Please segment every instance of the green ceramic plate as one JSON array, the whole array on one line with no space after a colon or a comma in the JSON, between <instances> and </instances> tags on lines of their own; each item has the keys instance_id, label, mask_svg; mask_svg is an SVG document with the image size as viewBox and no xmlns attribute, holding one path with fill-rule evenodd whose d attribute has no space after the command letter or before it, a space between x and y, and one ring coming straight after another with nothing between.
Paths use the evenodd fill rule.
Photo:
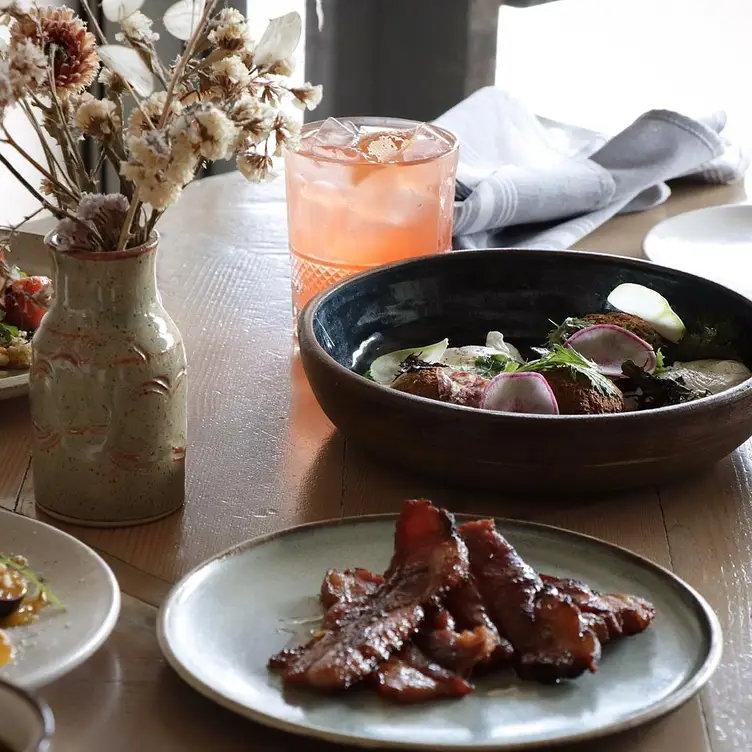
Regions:
<instances>
[{"instance_id":1,"label":"green ceramic plate","mask_svg":"<svg viewBox=\"0 0 752 752\"><path fill-rule=\"evenodd\" d=\"M325 569L360 566L382 572L390 559L395 516L376 516L303 526L247 542L203 564L177 584L160 613L159 640L169 662L190 685L218 703L263 724L301 735L366 747L479 750L513 750L593 738L648 722L682 705L705 684L719 663L722 641L720 626L709 605L692 589L669 572L636 555L601 541L552 527L500 519L497 526L537 571L581 578L598 590L635 593L652 601L658 610L655 622L645 633L606 647L599 672L559 686L543 686L520 682L509 672L478 681L476 692L463 699L398 708L365 691L324 698L304 691L283 692L279 678L266 671L267 658L283 648L303 641L320 614L317 597Z\"/></svg>"}]
</instances>

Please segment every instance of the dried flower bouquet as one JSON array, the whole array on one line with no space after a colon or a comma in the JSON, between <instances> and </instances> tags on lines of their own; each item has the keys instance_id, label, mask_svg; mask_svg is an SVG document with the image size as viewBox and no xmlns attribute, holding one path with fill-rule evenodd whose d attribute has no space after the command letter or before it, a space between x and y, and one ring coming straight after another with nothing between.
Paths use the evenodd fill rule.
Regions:
<instances>
[{"instance_id":1,"label":"dried flower bouquet","mask_svg":"<svg viewBox=\"0 0 752 752\"><path fill-rule=\"evenodd\" d=\"M238 168L250 182L267 179L284 143L298 140L300 124L282 110L286 100L312 110L321 100L321 86L291 85L292 57L302 31L301 17L294 12L271 21L258 43L253 43L245 16L233 8L217 9L217 0L181 0L167 10L162 21L168 32L184 42L184 53L171 64L162 63L156 51L153 22L139 10L144 0L101 0L104 17L121 25L114 44L108 43L88 5L84 2L94 33L66 7L22 7L18 1L0 0L0 25L6 27L7 42L0 48L0 142L19 153L39 174L40 184L35 188L1 152L0 169L7 169L58 221L58 248L62 251L113 251L145 244L166 208L174 203L206 162L235 159ZM2 117L12 106L21 109L38 136L45 159L42 165L17 143ZM102 195L100 177L105 160L111 162L119 175L120 193ZM94 138L100 147L97 165L86 165L82 141ZM105 95L101 100L87 90L99 80Z\"/></svg>"}]
</instances>

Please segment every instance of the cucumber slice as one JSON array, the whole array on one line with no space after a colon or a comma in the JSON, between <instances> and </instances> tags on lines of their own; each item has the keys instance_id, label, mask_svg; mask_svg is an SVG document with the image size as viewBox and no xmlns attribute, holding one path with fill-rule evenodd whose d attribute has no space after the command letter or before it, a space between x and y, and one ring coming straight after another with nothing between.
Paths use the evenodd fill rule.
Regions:
<instances>
[{"instance_id":1,"label":"cucumber slice","mask_svg":"<svg viewBox=\"0 0 752 752\"><path fill-rule=\"evenodd\" d=\"M371 364L370 371L371 378L377 383L388 386L392 383L398 374L400 364L410 355L414 355L428 363L439 363L444 356L449 344L448 338L434 344L420 347L403 349L380 356Z\"/></svg>"},{"instance_id":2,"label":"cucumber slice","mask_svg":"<svg viewBox=\"0 0 752 752\"><path fill-rule=\"evenodd\" d=\"M674 312L665 298L655 291L644 286L632 283L625 283L616 287L607 298L608 303L619 311L639 317L650 323L658 333L671 342L678 343L686 332L686 327L678 315Z\"/></svg>"}]
</instances>

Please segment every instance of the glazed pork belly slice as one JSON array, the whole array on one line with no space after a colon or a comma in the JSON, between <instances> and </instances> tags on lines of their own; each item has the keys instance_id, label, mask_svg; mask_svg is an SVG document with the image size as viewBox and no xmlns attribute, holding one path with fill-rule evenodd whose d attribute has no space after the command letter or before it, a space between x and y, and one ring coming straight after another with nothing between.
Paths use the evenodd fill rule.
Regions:
<instances>
[{"instance_id":1,"label":"glazed pork belly slice","mask_svg":"<svg viewBox=\"0 0 752 752\"><path fill-rule=\"evenodd\" d=\"M321 637L309 643L293 661L280 655L271 659L270 666L282 663L284 667L283 680L289 684L310 686L323 691L344 690L370 674L406 643L416 632L425 618L424 605L447 592L468 576L469 568L466 548L457 533L453 517L424 499L406 503L397 523L395 534L395 551L384 581L372 595L354 599L351 603L337 603L332 608L348 606L350 610L338 619L336 625Z\"/></svg>"},{"instance_id":2,"label":"glazed pork belly slice","mask_svg":"<svg viewBox=\"0 0 752 752\"><path fill-rule=\"evenodd\" d=\"M366 569L360 568L341 570L332 569L328 570L322 583L320 593L320 599L323 606L327 609L338 603L351 602L369 596L375 595L378 590L384 582L383 576L375 574Z\"/></svg>"},{"instance_id":3,"label":"glazed pork belly slice","mask_svg":"<svg viewBox=\"0 0 752 752\"><path fill-rule=\"evenodd\" d=\"M520 678L548 682L577 677L586 671L596 672L601 650L600 641L581 617L580 610L569 597L562 594L550 584L544 583L537 573L525 563L509 543L495 528L493 520L467 522L459 531L468 548L472 572L489 613L501 634L509 640L515 651L515 669Z\"/></svg>"},{"instance_id":4,"label":"glazed pork belly slice","mask_svg":"<svg viewBox=\"0 0 752 752\"><path fill-rule=\"evenodd\" d=\"M433 660L465 677L470 676L474 669L495 667L511 661L514 653L511 644L501 636L487 612L475 580L472 575L446 595L442 602L435 602L427 607L427 617L417 641L420 646Z\"/></svg>"},{"instance_id":5,"label":"glazed pork belly slice","mask_svg":"<svg viewBox=\"0 0 752 752\"><path fill-rule=\"evenodd\" d=\"M498 632L483 627L467 630L459 631L452 615L442 603L434 603L426 607L426 619L415 642L432 660L464 677L469 677L478 664L489 661L499 644Z\"/></svg>"},{"instance_id":6,"label":"glazed pork belly slice","mask_svg":"<svg viewBox=\"0 0 752 752\"><path fill-rule=\"evenodd\" d=\"M422 702L443 698L455 698L464 696L473 690L473 686L452 670L452 663L435 662L412 642L407 642L401 650L379 666L372 675L378 693L387 700L402 704ZM321 587L321 603L329 609L325 618L325 624L332 628L337 628L363 608L367 599L373 596L383 582L383 577L361 568L340 571L332 569L327 572ZM438 642L443 648L447 639L461 640L461 644L452 652L452 657L461 656L463 669L468 664L468 673L472 666L492 651L498 643L486 644L490 639L484 635L468 632L462 635L446 630L445 637ZM427 639L435 632L432 627L443 614L447 620L440 625L447 628L452 618L439 603L435 603L427 607L428 616L421 629Z\"/></svg>"},{"instance_id":7,"label":"glazed pork belly slice","mask_svg":"<svg viewBox=\"0 0 752 752\"><path fill-rule=\"evenodd\" d=\"M377 668L373 676L379 695L393 702L401 704L410 704L444 698L460 698L473 691L473 686L459 675L434 662L412 643L408 642L402 649Z\"/></svg>"},{"instance_id":8,"label":"glazed pork belly slice","mask_svg":"<svg viewBox=\"0 0 752 752\"><path fill-rule=\"evenodd\" d=\"M637 634L648 628L655 616L655 608L651 603L634 595L609 593L603 594L593 590L583 582L573 579L563 579L543 574L541 578L543 582L553 586L561 593L571 598L581 611L586 624L594 631L602 643L616 639Z\"/></svg>"}]
</instances>

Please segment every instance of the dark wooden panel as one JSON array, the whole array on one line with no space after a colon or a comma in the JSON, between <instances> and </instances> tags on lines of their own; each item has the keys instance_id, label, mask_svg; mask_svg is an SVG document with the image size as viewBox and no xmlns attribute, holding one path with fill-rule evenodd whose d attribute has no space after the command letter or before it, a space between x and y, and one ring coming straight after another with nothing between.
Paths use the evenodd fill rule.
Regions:
<instances>
[{"instance_id":1,"label":"dark wooden panel","mask_svg":"<svg viewBox=\"0 0 752 752\"><path fill-rule=\"evenodd\" d=\"M306 79L324 85L325 98L311 118L365 114L385 115L426 120L433 119L477 89L494 82L499 0L347 0L323 0L324 28L319 32L315 0L308 0L306 40Z\"/></svg>"}]
</instances>

